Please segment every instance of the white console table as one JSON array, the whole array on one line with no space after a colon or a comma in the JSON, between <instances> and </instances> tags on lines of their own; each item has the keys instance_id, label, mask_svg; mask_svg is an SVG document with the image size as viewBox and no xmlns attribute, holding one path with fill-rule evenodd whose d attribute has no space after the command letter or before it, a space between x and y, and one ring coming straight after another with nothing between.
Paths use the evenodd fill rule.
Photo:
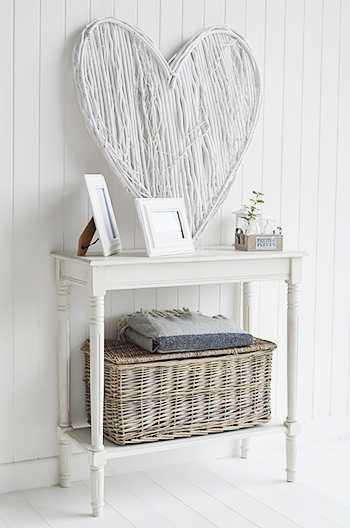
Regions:
<instances>
[{"instance_id":1,"label":"white console table","mask_svg":"<svg viewBox=\"0 0 350 528\"><path fill-rule=\"evenodd\" d=\"M299 285L301 281L302 259L307 253L295 251L270 251L242 252L229 247L218 247L209 249L198 249L193 255L152 258L147 257L143 251L131 250L110 257L94 256L77 257L71 254L54 252L58 293L59 343L59 391L60 421L58 429L61 486L66 487L70 486L70 460L72 443L87 453L91 471L92 512L95 517L103 514L104 468L108 459L161 450L180 448L189 444L209 442L220 439L242 439L242 456L247 457L249 437L285 431L286 435L287 481L294 481L296 470L296 438L301 428L297 420L297 408L296 403L299 301ZM287 282L288 319L287 324L287 359L288 413L285 423L271 423L230 432L150 443L119 446L103 439L104 348L104 299L107 291L177 286L234 283L243 283L243 327L250 332L249 315L253 303L251 282L282 279ZM69 393L70 351L69 321L70 317L70 285L76 285L88 288L90 296L91 427L73 429L70 421L70 397Z\"/></svg>"}]
</instances>

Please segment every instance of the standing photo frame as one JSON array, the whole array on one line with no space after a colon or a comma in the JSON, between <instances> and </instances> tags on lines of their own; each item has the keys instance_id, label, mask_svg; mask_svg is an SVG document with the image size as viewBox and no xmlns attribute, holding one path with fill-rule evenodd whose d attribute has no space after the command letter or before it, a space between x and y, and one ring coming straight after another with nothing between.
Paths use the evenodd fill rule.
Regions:
<instances>
[{"instance_id":1,"label":"standing photo frame","mask_svg":"<svg viewBox=\"0 0 350 528\"><path fill-rule=\"evenodd\" d=\"M93 221L99 234L102 246L103 255L108 256L120 252L122 248L121 240L111 201L106 182L104 176L100 174L86 174L84 175L93 212L93 219L89 221L88 227Z\"/></svg>"},{"instance_id":2,"label":"standing photo frame","mask_svg":"<svg viewBox=\"0 0 350 528\"><path fill-rule=\"evenodd\" d=\"M182 198L167 198L145 199L139 198L135 200L135 205L145 240L146 249L148 256L153 257L170 255L188 253L194 253L194 248L185 208L184 202Z\"/></svg>"}]
</instances>

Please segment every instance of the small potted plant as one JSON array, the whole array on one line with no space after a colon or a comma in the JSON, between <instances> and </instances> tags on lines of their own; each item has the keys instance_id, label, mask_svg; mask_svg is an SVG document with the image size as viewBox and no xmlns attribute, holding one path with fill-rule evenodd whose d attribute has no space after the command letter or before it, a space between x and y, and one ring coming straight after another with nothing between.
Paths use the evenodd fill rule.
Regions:
<instances>
[{"instance_id":1,"label":"small potted plant","mask_svg":"<svg viewBox=\"0 0 350 528\"><path fill-rule=\"evenodd\" d=\"M235 212L236 216L236 232L243 234L250 234L253 221L260 220L262 216L261 212L258 208L258 204L265 202L260 198L265 195L262 193L254 191L253 192L254 197L249 200L253 202L251 206L243 205L241 209Z\"/></svg>"},{"instance_id":2,"label":"small potted plant","mask_svg":"<svg viewBox=\"0 0 350 528\"><path fill-rule=\"evenodd\" d=\"M260 206L265 203L263 199L264 194L253 190L253 198L250 198L251 205L244 205L240 210L236 212L236 219L235 248L243 251L262 250L282 250L283 244L282 229L276 226L274 220L270 219L262 221L262 213Z\"/></svg>"},{"instance_id":3,"label":"small potted plant","mask_svg":"<svg viewBox=\"0 0 350 528\"><path fill-rule=\"evenodd\" d=\"M248 201L254 202L250 206L246 208L246 216L243 216L243 218L247 223L245 227L244 234L249 234L252 228L252 224L256 222L257 216L261 219L261 212L258 208L258 204L262 204L266 202L260 198L265 195L264 194L253 190L254 197Z\"/></svg>"}]
</instances>

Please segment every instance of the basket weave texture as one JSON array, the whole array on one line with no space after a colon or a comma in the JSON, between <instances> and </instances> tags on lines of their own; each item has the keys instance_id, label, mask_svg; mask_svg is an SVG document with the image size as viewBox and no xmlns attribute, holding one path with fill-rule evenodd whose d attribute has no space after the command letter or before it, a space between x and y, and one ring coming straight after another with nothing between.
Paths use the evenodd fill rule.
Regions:
<instances>
[{"instance_id":1,"label":"basket weave texture","mask_svg":"<svg viewBox=\"0 0 350 528\"><path fill-rule=\"evenodd\" d=\"M135 443L227 431L269 422L271 415L271 407L270 403L272 358L273 351L277 346L273 343L257 339L253 345L231 349L166 354L162 356L148 352L135 345L115 340L106 340L105 345L104 382L104 436L117 444ZM90 388L90 367L89 342L84 345L85 365L86 408L88 422L91 423Z\"/></svg>"}]
</instances>

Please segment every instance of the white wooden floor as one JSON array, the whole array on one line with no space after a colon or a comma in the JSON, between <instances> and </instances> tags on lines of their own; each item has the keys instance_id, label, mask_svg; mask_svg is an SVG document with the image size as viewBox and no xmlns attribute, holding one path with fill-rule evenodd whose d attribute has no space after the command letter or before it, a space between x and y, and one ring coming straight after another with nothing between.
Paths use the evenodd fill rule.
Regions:
<instances>
[{"instance_id":1,"label":"white wooden floor","mask_svg":"<svg viewBox=\"0 0 350 528\"><path fill-rule=\"evenodd\" d=\"M75 482L68 490L57 486L8 494L0 496L0 527L21 528L63 527L68 528L108 527L123 528L166 528L170 527L189 528L244 528L249 527L276 528L289 528L298 526L312 528L350 527L350 438L325 443L299 447L298 482L286 483L284 469L284 450L252 452L249 461L236 458L176 466L171 468L116 476L106 478L105 501L105 512L103 518L91 518L90 513L90 497L89 482Z\"/></svg>"}]
</instances>

